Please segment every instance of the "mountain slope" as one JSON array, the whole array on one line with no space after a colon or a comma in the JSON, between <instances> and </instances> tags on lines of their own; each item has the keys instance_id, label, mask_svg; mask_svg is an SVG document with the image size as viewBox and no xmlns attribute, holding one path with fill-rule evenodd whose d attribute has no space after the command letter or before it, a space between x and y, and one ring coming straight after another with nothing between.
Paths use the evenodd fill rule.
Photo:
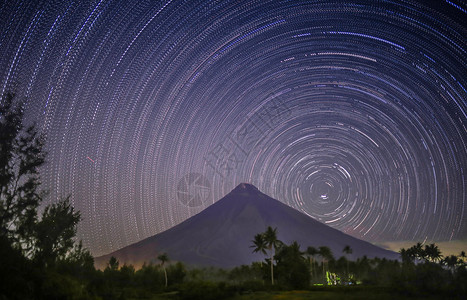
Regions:
<instances>
[{"instance_id":1,"label":"mountain slope","mask_svg":"<svg viewBox=\"0 0 467 300\"><path fill-rule=\"evenodd\" d=\"M229 268L265 259L263 255L252 252L251 246L254 235L264 231L268 226L277 227L278 238L286 244L296 241L305 249L309 246L329 246L336 257L343 256L342 250L347 244L354 250L351 259L363 256L396 259L400 256L397 253L383 249L348 235L319 222L300 212L262 193L254 186L242 183L231 192L211 206L194 216L168 230L104 256L95 258L95 266L102 269L111 256L115 256L121 263L133 264L137 267L141 266L143 262L155 261L158 254L166 252L171 260L180 261L190 265L205 266L213 266Z\"/></svg>"}]
</instances>

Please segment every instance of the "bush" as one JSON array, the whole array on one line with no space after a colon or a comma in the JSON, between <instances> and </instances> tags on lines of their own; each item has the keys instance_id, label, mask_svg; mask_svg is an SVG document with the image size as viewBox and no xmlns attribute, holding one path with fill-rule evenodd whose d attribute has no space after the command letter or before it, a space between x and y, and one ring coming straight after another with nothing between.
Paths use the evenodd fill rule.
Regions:
<instances>
[{"instance_id":1,"label":"bush","mask_svg":"<svg viewBox=\"0 0 467 300\"><path fill-rule=\"evenodd\" d=\"M197 299L210 300L225 299L234 295L233 289L227 286L228 285L224 282L215 283L211 282L203 281L194 282L195 281L185 283L180 286L180 298L184 300L199 300Z\"/></svg>"},{"instance_id":2,"label":"bush","mask_svg":"<svg viewBox=\"0 0 467 300\"><path fill-rule=\"evenodd\" d=\"M33 297L35 284L34 283L34 273L32 264L22 255L21 251L12 248L10 242L5 237L0 236L0 299L30 299Z\"/></svg>"},{"instance_id":3,"label":"bush","mask_svg":"<svg viewBox=\"0 0 467 300\"><path fill-rule=\"evenodd\" d=\"M90 299L84 284L81 283L77 280L71 276L60 274L56 272L52 271L46 271L42 286L41 287L41 295L43 299Z\"/></svg>"}]
</instances>

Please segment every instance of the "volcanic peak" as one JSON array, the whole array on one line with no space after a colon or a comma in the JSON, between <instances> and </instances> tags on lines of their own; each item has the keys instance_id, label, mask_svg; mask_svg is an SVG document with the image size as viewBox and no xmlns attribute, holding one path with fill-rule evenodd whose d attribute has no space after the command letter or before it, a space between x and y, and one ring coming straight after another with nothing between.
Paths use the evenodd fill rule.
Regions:
<instances>
[{"instance_id":1,"label":"volcanic peak","mask_svg":"<svg viewBox=\"0 0 467 300\"><path fill-rule=\"evenodd\" d=\"M260 192L258 188L257 189L254 185L247 183L241 183L231 192L238 192L242 193L249 192L258 193Z\"/></svg>"},{"instance_id":2,"label":"volcanic peak","mask_svg":"<svg viewBox=\"0 0 467 300\"><path fill-rule=\"evenodd\" d=\"M318 247L323 245L327 246L336 254L340 253L347 244L354 250L350 258L355 259L362 256L398 259L398 254L375 246L369 243L348 235L317 221L308 216L261 192L254 186L248 183L241 183L228 194L204 210L170 229L109 254L94 259L97 266L104 269L111 256L115 256L121 263L131 264L140 266L145 262L153 261L160 253L168 253L172 260L196 266L215 266L225 268L231 268L265 259L260 253L251 253L251 240L255 234L262 232L269 226L278 229L278 238L287 244L297 241L300 245Z\"/></svg>"}]
</instances>

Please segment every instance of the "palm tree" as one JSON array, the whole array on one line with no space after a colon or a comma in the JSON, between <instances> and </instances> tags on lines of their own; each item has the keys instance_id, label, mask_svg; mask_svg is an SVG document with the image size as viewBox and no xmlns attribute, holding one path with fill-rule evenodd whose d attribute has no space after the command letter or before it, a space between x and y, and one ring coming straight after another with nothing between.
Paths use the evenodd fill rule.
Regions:
<instances>
[{"instance_id":1,"label":"palm tree","mask_svg":"<svg viewBox=\"0 0 467 300\"><path fill-rule=\"evenodd\" d=\"M442 257L441 252L437 245L436 246L433 242L432 244L426 245L425 244L425 249L424 251L427 259L428 259L433 262L439 261Z\"/></svg>"},{"instance_id":2,"label":"palm tree","mask_svg":"<svg viewBox=\"0 0 467 300\"><path fill-rule=\"evenodd\" d=\"M454 272L455 267L458 263L459 262L458 257L454 255L452 255L445 257L444 262L450 269L452 273L453 272Z\"/></svg>"},{"instance_id":3,"label":"palm tree","mask_svg":"<svg viewBox=\"0 0 467 300\"><path fill-rule=\"evenodd\" d=\"M459 258L463 261L461 262L465 262L465 260L467 256L465 251L461 251L460 256L459 254Z\"/></svg>"},{"instance_id":4,"label":"palm tree","mask_svg":"<svg viewBox=\"0 0 467 300\"><path fill-rule=\"evenodd\" d=\"M326 246L320 246L319 249L319 253L323 260L323 275L326 280L325 266L325 263L333 258L333 256L332 252L330 248Z\"/></svg>"},{"instance_id":5,"label":"palm tree","mask_svg":"<svg viewBox=\"0 0 467 300\"><path fill-rule=\"evenodd\" d=\"M165 279L165 287L169 286L168 285L168 281L166 269L164 265L164 263L169 261L169 257L168 257L167 253L162 253L156 258L161 261L161 265L164 271Z\"/></svg>"},{"instance_id":6,"label":"palm tree","mask_svg":"<svg viewBox=\"0 0 467 300\"><path fill-rule=\"evenodd\" d=\"M354 253L353 252L352 248L348 245L347 245L343 248L343 252L347 255L350 254Z\"/></svg>"},{"instance_id":7,"label":"palm tree","mask_svg":"<svg viewBox=\"0 0 467 300\"><path fill-rule=\"evenodd\" d=\"M289 247L292 251L293 253L298 254L296 255L303 258L304 251L303 253L300 249L300 243L299 245L297 241L294 241Z\"/></svg>"},{"instance_id":8,"label":"palm tree","mask_svg":"<svg viewBox=\"0 0 467 300\"><path fill-rule=\"evenodd\" d=\"M347 255L352 254L353 252L352 248L348 245L346 245L343 249L344 254L345 252L347 263L347 275L348 279L350 279L349 270L349 261Z\"/></svg>"},{"instance_id":9,"label":"palm tree","mask_svg":"<svg viewBox=\"0 0 467 300\"><path fill-rule=\"evenodd\" d=\"M267 245L264 236L264 234L260 233L259 233L255 235L253 240L252 241L253 245L249 247L251 248L255 248L253 249L253 253L261 252L262 254L267 255L266 248L267 250ZM262 260L261 262L260 261L262 267Z\"/></svg>"},{"instance_id":10,"label":"palm tree","mask_svg":"<svg viewBox=\"0 0 467 300\"><path fill-rule=\"evenodd\" d=\"M314 256L319 253L317 249L315 247L309 246L306 251L306 252L309 257L311 270L311 275L313 278L313 272Z\"/></svg>"},{"instance_id":11,"label":"palm tree","mask_svg":"<svg viewBox=\"0 0 467 300\"><path fill-rule=\"evenodd\" d=\"M423 245L419 242L414 246L412 247L415 255L418 259L422 260L426 260L426 253L422 246Z\"/></svg>"},{"instance_id":12,"label":"palm tree","mask_svg":"<svg viewBox=\"0 0 467 300\"><path fill-rule=\"evenodd\" d=\"M277 228L274 228L274 229L270 226L269 225L266 231L263 235L264 235L264 239L266 243L266 245L270 252L270 258L271 278L271 284L274 285L273 267L273 263L275 252L275 251L281 243L282 242L277 239Z\"/></svg>"}]
</instances>

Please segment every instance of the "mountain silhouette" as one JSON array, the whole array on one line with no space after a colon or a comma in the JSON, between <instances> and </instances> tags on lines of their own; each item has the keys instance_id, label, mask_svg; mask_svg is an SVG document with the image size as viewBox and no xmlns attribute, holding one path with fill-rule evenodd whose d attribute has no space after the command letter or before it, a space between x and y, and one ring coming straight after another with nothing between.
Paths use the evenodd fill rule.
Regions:
<instances>
[{"instance_id":1,"label":"mountain silhouette","mask_svg":"<svg viewBox=\"0 0 467 300\"><path fill-rule=\"evenodd\" d=\"M121 262L139 267L145 262L155 262L159 254L166 252L172 261L181 261L188 265L201 266L212 266L229 268L262 260L266 257L259 253L252 253L251 244L255 234L264 232L268 226L277 227L278 239L287 244L297 241L301 246L303 250L310 246L328 246L336 258L343 255L342 249L348 244L354 252L348 258L355 259L362 256L395 259L400 258L398 253L383 249L365 241L352 237L315 220L308 216L260 192L257 188L250 184L242 183L224 197L198 214L163 232L109 254L95 258L95 264L97 268L104 268L112 255Z\"/></svg>"}]
</instances>

